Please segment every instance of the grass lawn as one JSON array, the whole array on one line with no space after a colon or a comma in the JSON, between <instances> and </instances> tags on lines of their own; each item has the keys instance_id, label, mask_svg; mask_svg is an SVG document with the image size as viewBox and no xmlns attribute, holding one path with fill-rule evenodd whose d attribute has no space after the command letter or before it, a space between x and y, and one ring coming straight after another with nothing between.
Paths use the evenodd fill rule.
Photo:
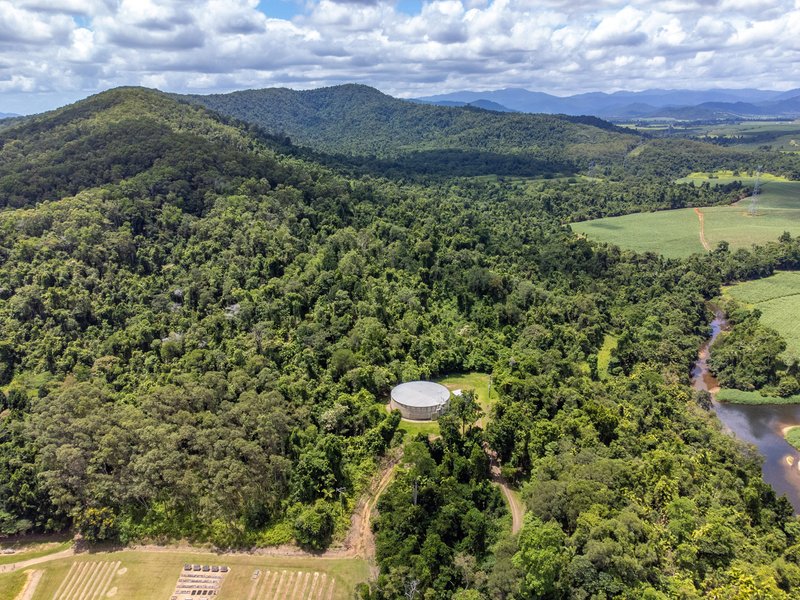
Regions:
<instances>
[{"instance_id":1,"label":"grass lawn","mask_svg":"<svg viewBox=\"0 0 800 600\"><path fill-rule=\"evenodd\" d=\"M800 403L800 395L790 396L784 398L780 397L764 396L754 390L754 392L723 388L716 393L716 399L723 402L727 402L737 404L751 404L755 405L762 404L795 404Z\"/></svg>"},{"instance_id":2,"label":"grass lawn","mask_svg":"<svg viewBox=\"0 0 800 600\"><path fill-rule=\"evenodd\" d=\"M610 363L612 351L617 348L618 340L616 336L610 334L606 334L602 346L598 352L597 361L597 367L599 379L604 379L608 377L608 368Z\"/></svg>"},{"instance_id":3,"label":"grass lawn","mask_svg":"<svg viewBox=\"0 0 800 600\"><path fill-rule=\"evenodd\" d=\"M407 432L404 438L404 442L411 441L416 435L421 433L430 436L437 436L440 434L438 422L434 421L427 422L402 420L398 428Z\"/></svg>"},{"instance_id":4,"label":"grass lawn","mask_svg":"<svg viewBox=\"0 0 800 600\"><path fill-rule=\"evenodd\" d=\"M764 176L757 217L747 213L751 201L747 198L730 206L700 208L704 216L704 230L706 239L712 249L721 241L727 241L733 249L774 241L786 230L793 235L800 235L800 182L788 182ZM590 238L639 252L654 252L668 257L679 258L705 251L700 240L700 221L694 209L689 208L611 217L571 224L573 230ZM713 182L722 183L727 179L721 175ZM685 180L702 181L699 176ZM735 177L746 181L748 177Z\"/></svg>"},{"instance_id":5,"label":"grass lawn","mask_svg":"<svg viewBox=\"0 0 800 600\"><path fill-rule=\"evenodd\" d=\"M303 572L326 574L328 579L335 578L336 584L334 596L337 600L349 599L356 584L368 578L368 564L362 559L352 559L278 558L247 555L222 556L214 554L182 553L178 551L156 552L121 551L92 553L42 564L36 567L46 571L32 600L51 600L69 572L74 563L104 561L120 562L120 568L110 583L111 589L117 588L116 597L125 600L168 600L174 588L184 563L218 565L226 565L231 569L225 579L218 596L219 600L243 600L249 597L254 570L269 571L287 571L287 580L290 573ZM299 589L296 595L287 594L283 597L291 600L300 598Z\"/></svg>"},{"instance_id":6,"label":"grass lawn","mask_svg":"<svg viewBox=\"0 0 800 600\"><path fill-rule=\"evenodd\" d=\"M4 543L0 543L0 548L13 548L18 551L11 555L0 554L0 565L9 564L18 562L51 554L65 550L70 547L71 541L65 541L63 542L24 542L19 545Z\"/></svg>"},{"instance_id":7,"label":"grass lawn","mask_svg":"<svg viewBox=\"0 0 800 600\"><path fill-rule=\"evenodd\" d=\"M473 389L477 394L479 403L484 412L488 412L492 405L498 398L496 391L490 388L491 375L484 373L467 373L450 375L439 380L437 382L445 386L452 391L460 389L463 390Z\"/></svg>"},{"instance_id":8,"label":"grass lawn","mask_svg":"<svg viewBox=\"0 0 800 600\"><path fill-rule=\"evenodd\" d=\"M787 349L783 357L786 362L800 358L800 272L780 272L766 278L745 282L724 288L723 294L731 297L750 308L757 308L762 312L761 320L764 324L776 330L787 343Z\"/></svg>"},{"instance_id":9,"label":"grass lawn","mask_svg":"<svg viewBox=\"0 0 800 600\"><path fill-rule=\"evenodd\" d=\"M23 571L17 571L10 573L0 574L0 600L13 600L15 599L27 580L27 574Z\"/></svg>"}]
</instances>

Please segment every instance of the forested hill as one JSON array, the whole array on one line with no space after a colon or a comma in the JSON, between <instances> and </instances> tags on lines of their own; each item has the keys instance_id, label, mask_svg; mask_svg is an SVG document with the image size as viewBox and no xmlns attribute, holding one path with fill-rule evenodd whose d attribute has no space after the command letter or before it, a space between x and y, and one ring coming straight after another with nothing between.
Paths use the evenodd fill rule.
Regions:
<instances>
[{"instance_id":1,"label":"forested hill","mask_svg":"<svg viewBox=\"0 0 800 600\"><path fill-rule=\"evenodd\" d=\"M265 173L265 166L246 152L253 144L238 129L221 123L201 108L179 103L157 91L141 88L117 88L54 111L23 119L0 131L0 206L23 206L43 200L58 199L84 189L121 181L147 171L155 181L184 180L187 188L157 191L179 193L184 202L193 203L202 201L195 193L218 177Z\"/></svg>"},{"instance_id":2,"label":"forested hill","mask_svg":"<svg viewBox=\"0 0 800 600\"><path fill-rule=\"evenodd\" d=\"M526 153L562 166L619 158L638 142L639 136L593 118L501 113L469 107L445 107L415 103L391 97L367 86L350 84L304 91L276 88L242 91L226 94L183 96L187 100L262 127L272 133L285 133L296 143L327 152L366 155L389 158L413 152L452 150L506 154Z\"/></svg>"}]
</instances>

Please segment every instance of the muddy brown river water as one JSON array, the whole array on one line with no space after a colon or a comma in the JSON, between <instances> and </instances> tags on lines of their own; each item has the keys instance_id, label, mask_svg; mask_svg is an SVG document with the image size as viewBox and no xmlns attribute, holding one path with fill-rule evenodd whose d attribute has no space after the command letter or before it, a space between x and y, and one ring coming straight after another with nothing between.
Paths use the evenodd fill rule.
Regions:
<instances>
[{"instance_id":1,"label":"muddy brown river water","mask_svg":"<svg viewBox=\"0 0 800 600\"><path fill-rule=\"evenodd\" d=\"M748 405L724 403L713 400L713 406L716 414L727 430L738 438L756 446L764 460L762 470L764 480L774 488L778 495L786 495L796 512L800 514L800 453L785 441L782 431L787 426L800 425L800 405ZM701 348L698 359L692 371L692 381L694 389L714 392L718 387L718 383L708 369L707 362L710 346L727 324L722 313L716 312L716 318L711 322L712 334L708 342Z\"/></svg>"}]
</instances>

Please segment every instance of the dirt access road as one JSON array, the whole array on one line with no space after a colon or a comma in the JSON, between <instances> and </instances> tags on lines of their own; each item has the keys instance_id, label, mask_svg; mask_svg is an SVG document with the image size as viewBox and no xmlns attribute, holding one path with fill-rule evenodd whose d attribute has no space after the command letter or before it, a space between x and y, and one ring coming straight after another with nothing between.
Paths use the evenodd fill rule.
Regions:
<instances>
[{"instance_id":1,"label":"dirt access road","mask_svg":"<svg viewBox=\"0 0 800 600\"><path fill-rule=\"evenodd\" d=\"M507 502L512 518L512 534L518 533L522 527L524 515L524 507L515 494L510 488L506 480L502 476L499 467L493 464L491 468L491 477L493 482L500 487L501 491Z\"/></svg>"},{"instance_id":2,"label":"dirt access road","mask_svg":"<svg viewBox=\"0 0 800 600\"><path fill-rule=\"evenodd\" d=\"M74 548L69 548L59 552L43 556L5 565L0 566L0 573L4 573L23 569L43 563L73 556L75 552Z\"/></svg>"},{"instance_id":3,"label":"dirt access road","mask_svg":"<svg viewBox=\"0 0 800 600\"><path fill-rule=\"evenodd\" d=\"M711 251L711 248L705 236L704 225L704 214L700 209L695 207L694 211L698 217L699 221L699 235L700 241L702 245L706 251Z\"/></svg>"},{"instance_id":4,"label":"dirt access road","mask_svg":"<svg viewBox=\"0 0 800 600\"><path fill-rule=\"evenodd\" d=\"M371 520L377 500L391 482L400 458L398 454L391 457L383 464L379 475L375 477L367 492L363 495L351 519L350 528L341 546L330 548L322 552L310 552L294 545L287 545L255 549L250 552L219 552L218 556L235 555L282 557L299 557L324 559L362 558L374 565L375 549L374 537L371 530ZM175 552L205 554L209 553L209 549L178 545L139 545L127 549L136 552Z\"/></svg>"}]
</instances>

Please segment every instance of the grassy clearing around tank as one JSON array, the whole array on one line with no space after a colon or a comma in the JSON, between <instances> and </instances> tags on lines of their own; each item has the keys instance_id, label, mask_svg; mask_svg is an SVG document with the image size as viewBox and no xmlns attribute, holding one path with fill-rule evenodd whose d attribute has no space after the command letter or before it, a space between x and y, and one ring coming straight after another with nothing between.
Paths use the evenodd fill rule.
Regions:
<instances>
[{"instance_id":1,"label":"grassy clearing around tank","mask_svg":"<svg viewBox=\"0 0 800 600\"><path fill-rule=\"evenodd\" d=\"M761 312L761 322L777 331L786 342L787 348L782 358L787 362L800 359L800 272L787 272L778 273L766 278L745 282L724 288L723 293L750 308L758 308Z\"/></svg>"},{"instance_id":2,"label":"grassy clearing around tank","mask_svg":"<svg viewBox=\"0 0 800 600\"><path fill-rule=\"evenodd\" d=\"M722 388L714 395L718 401L736 404L748 404L752 405L773 404L795 404L800 403L800 395L786 397L764 396L755 391L745 391L733 389Z\"/></svg>"},{"instance_id":3,"label":"grassy clearing around tank","mask_svg":"<svg viewBox=\"0 0 800 600\"><path fill-rule=\"evenodd\" d=\"M253 575L255 570L285 573L287 584L291 573L324 573L328 582L335 578L334 599L339 600L349 599L356 584L368 578L368 564L362 559L291 558L245 555L224 555L171 551L124 551L110 553L98 552L36 565L45 572L32 600L52 600L74 563L119 561L120 565L110 582L109 591L116 589L115 598L129 600L169 599L184 564L225 565L230 568L218 595L218 600L242 600L248 598L254 585ZM299 597L301 589L295 588L295 593L286 593L280 596L291 600Z\"/></svg>"},{"instance_id":4,"label":"grassy clearing around tank","mask_svg":"<svg viewBox=\"0 0 800 600\"><path fill-rule=\"evenodd\" d=\"M789 182L765 176L761 177L764 182L758 204L758 213L755 217L749 214L750 199L746 198L732 205L702 208L704 235L711 249L715 248L721 241L727 241L732 249L742 248L777 240L783 232L787 231L793 235L800 235L800 182ZM704 252L700 237L700 219L694 209L689 208L611 217L571 224L573 230L592 239L617 245L621 247L639 252L652 252L672 258L682 258L698 252ZM724 177L711 181L725 183Z\"/></svg>"},{"instance_id":5,"label":"grassy clearing around tank","mask_svg":"<svg viewBox=\"0 0 800 600\"><path fill-rule=\"evenodd\" d=\"M450 375L436 381L447 387L451 392L459 389L464 390L473 389L477 393L479 404L486 414L493 404L499 397L494 389L490 389L491 375L484 373L468 373L464 374L456 374Z\"/></svg>"},{"instance_id":6,"label":"grassy clearing around tank","mask_svg":"<svg viewBox=\"0 0 800 600\"><path fill-rule=\"evenodd\" d=\"M406 442L410 441L420 433L430 436L438 436L440 432L438 423L435 421L426 422L422 421L414 421L402 420L398 428L397 429L405 431L404 441Z\"/></svg>"},{"instance_id":7,"label":"grassy clearing around tank","mask_svg":"<svg viewBox=\"0 0 800 600\"><path fill-rule=\"evenodd\" d=\"M498 398L496 391L490 388L491 375L486 373L466 373L449 375L435 381L447 387L451 391L472 389L476 391L479 403L484 413L480 423L484 423L491 410L492 405ZM438 423L434 421L427 422L423 421L411 421L403 419L398 428L405 431L405 440L409 441L419 434L438 436L440 432Z\"/></svg>"}]
</instances>

